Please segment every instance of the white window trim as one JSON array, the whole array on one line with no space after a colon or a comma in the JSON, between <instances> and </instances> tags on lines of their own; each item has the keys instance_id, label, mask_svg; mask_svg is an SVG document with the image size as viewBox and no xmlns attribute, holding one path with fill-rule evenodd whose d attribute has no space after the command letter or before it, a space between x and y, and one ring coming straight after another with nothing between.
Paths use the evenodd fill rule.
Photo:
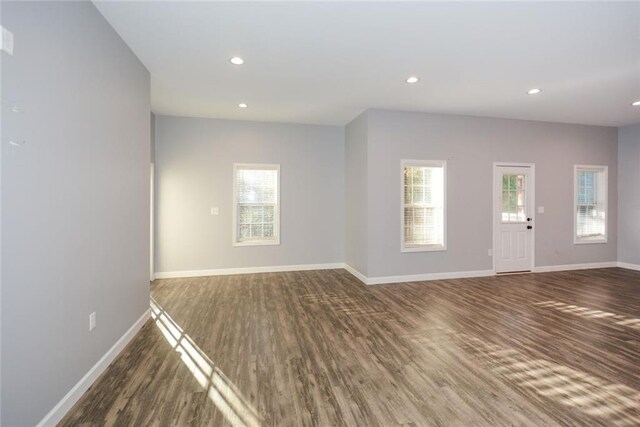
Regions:
<instances>
[{"instance_id":1,"label":"white window trim","mask_svg":"<svg viewBox=\"0 0 640 427\"><path fill-rule=\"evenodd\" d=\"M417 160L401 159L400 178L400 215L401 219L400 224L400 248L402 253L419 252L447 251L447 162L444 160ZM404 230L405 226L404 217L404 171L405 167L443 167L443 245L419 245L405 246L404 237Z\"/></svg>"},{"instance_id":2,"label":"white window trim","mask_svg":"<svg viewBox=\"0 0 640 427\"><path fill-rule=\"evenodd\" d=\"M574 234L573 232L574 240L574 245L589 244L598 244L607 243L608 239L608 190L608 166L598 165L574 165L574 185L573 208ZM604 230L604 238L599 238L595 239L591 238L579 238L577 234L577 204L578 182L578 170L587 170L604 173L604 187L605 191L604 198L604 209L605 215Z\"/></svg>"},{"instance_id":3,"label":"white window trim","mask_svg":"<svg viewBox=\"0 0 640 427\"><path fill-rule=\"evenodd\" d=\"M232 204L233 217L232 246L236 247L251 246L267 246L280 245L280 164L239 163L233 163L233 187ZM275 211L274 232L274 239L257 240L238 241L238 222L237 183L236 181L238 169L277 170L277 194Z\"/></svg>"}]
</instances>

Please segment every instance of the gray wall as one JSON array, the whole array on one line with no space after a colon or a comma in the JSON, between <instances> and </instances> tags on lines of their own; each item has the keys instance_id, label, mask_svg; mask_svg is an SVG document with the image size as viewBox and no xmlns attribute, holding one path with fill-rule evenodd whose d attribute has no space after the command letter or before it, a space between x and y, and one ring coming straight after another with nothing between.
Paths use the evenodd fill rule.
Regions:
<instances>
[{"instance_id":1,"label":"gray wall","mask_svg":"<svg viewBox=\"0 0 640 427\"><path fill-rule=\"evenodd\" d=\"M618 260L622 262L640 265L640 124L623 127L619 129L618 139L619 171L619 227Z\"/></svg>"},{"instance_id":2,"label":"gray wall","mask_svg":"<svg viewBox=\"0 0 640 427\"><path fill-rule=\"evenodd\" d=\"M38 423L116 342L149 307L148 269L149 261L149 73L90 2L2 2L2 25L15 34L15 56L3 58L2 214L2 391L2 424L6 426L26 426ZM97 328L88 332L88 316L94 310L97 314ZM26 142L22 147L15 147L8 144L9 139ZM21 114L12 113L6 109L14 105L22 107Z\"/></svg>"},{"instance_id":3,"label":"gray wall","mask_svg":"<svg viewBox=\"0 0 640 427\"><path fill-rule=\"evenodd\" d=\"M535 229L536 237L535 264L542 266L611 261L617 260L617 130L613 128L501 119L371 110L368 114L368 229L368 276L373 277L461 271L492 270L493 263L487 252L492 246L492 170L494 161L536 163L536 206L545 206L545 213L536 215ZM448 161L447 181L448 221L447 251L441 252L400 253L400 163L401 159L431 159ZM573 182L574 164L609 165L609 235L607 244L573 245Z\"/></svg>"},{"instance_id":4,"label":"gray wall","mask_svg":"<svg viewBox=\"0 0 640 427\"><path fill-rule=\"evenodd\" d=\"M346 205L345 226L345 262L366 276L368 270L367 263L367 253L368 249L367 240L368 233L367 224L368 215L367 154L367 133L368 127L367 111L347 125L345 131L345 155L346 159L345 178L345 201Z\"/></svg>"},{"instance_id":5,"label":"gray wall","mask_svg":"<svg viewBox=\"0 0 640 427\"><path fill-rule=\"evenodd\" d=\"M342 127L267 123L156 116L156 271L161 272L344 262L344 133ZM281 244L277 246L232 247L232 195L233 163L279 163L281 167ZM219 216L210 215L210 207L219 207Z\"/></svg>"}]
</instances>

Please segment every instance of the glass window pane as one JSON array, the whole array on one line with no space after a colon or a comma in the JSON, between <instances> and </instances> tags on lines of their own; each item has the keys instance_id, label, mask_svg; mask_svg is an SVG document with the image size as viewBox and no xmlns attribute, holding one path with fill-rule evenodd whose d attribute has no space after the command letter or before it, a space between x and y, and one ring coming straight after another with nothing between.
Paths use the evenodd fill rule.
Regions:
<instances>
[{"instance_id":1,"label":"glass window pane","mask_svg":"<svg viewBox=\"0 0 640 427\"><path fill-rule=\"evenodd\" d=\"M412 168L413 176L413 183L414 185L418 185L422 184L422 168Z\"/></svg>"},{"instance_id":2,"label":"glass window pane","mask_svg":"<svg viewBox=\"0 0 640 427\"><path fill-rule=\"evenodd\" d=\"M252 206L251 209L251 222L254 223L258 223L262 222L262 218L263 218L262 212L263 208L260 206Z\"/></svg>"},{"instance_id":3,"label":"glass window pane","mask_svg":"<svg viewBox=\"0 0 640 427\"><path fill-rule=\"evenodd\" d=\"M413 189L412 194L412 202L415 204L420 204L424 202L423 193L423 187L421 186L413 186L412 189Z\"/></svg>"},{"instance_id":4,"label":"glass window pane","mask_svg":"<svg viewBox=\"0 0 640 427\"><path fill-rule=\"evenodd\" d=\"M412 183L412 168L406 167L404 169L404 184L407 185L411 185Z\"/></svg>"},{"instance_id":5,"label":"glass window pane","mask_svg":"<svg viewBox=\"0 0 640 427\"><path fill-rule=\"evenodd\" d=\"M248 224L250 221L250 208L247 206L240 206L239 211L239 223L242 224Z\"/></svg>"},{"instance_id":6,"label":"glass window pane","mask_svg":"<svg viewBox=\"0 0 640 427\"><path fill-rule=\"evenodd\" d=\"M267 237L275 237L276 227L275 223L277 211L276 207L278 196L278 170L273 168L261 169L250 169L245 167L235 166L235 197L237 213L237 228L236 233L238 241L246 241L265 237L265 232L271 233ZM263 227L267 223L270 227Z\"/></svg>"},{"instance_id":7,"label":"glass window pane","mask_svg":"<svg viewBox=\"0 0 640 427\"><path fill-rule=\"evenodd\" d=\"M503 174L502 179L501 208L501 217L503 222L521 222L526 221L526 175L522 174Z\"/></svg>"},{"instance_id":8,"label":"glass window pane","mask_svg":"<svg viewBox=\"0 0 640 427\"><path fill-rule=\"evenodd\" d=\"M262 230L262 224L253 224L249 227L251 227L251 237L263 237Z\"/></svg>"},{"instance_id":9,"label":"glass window pane","mask_svg":"<svg viewBox=\"0 0 640 427\"><path fill-rule=\"evenodd\" d=\"M266 206L262 209L264 213L263 222L268 223L274 223L275 209L273 206Z\"/></svg>"},{"instance_id":10,"label":"glass window pane","mask_svg":"<svg viewBox=\"0 0 640 427\"><path fill-rule=\"evenodd\" d=\"M590 239L601 239L605 237L606 229L606 206L605 202L606 194L606 182L604 170L577 170L577 174L576 181L577 185L576 192L576 237Z\"/></svg>"},{"instance_id":11,"label":"glass window pane","mask_svg":"<svg viewBox=\"0 0 640 427\"><path fill-rule=\"evenodd\" d=\"M444 243L444 220L443 216L444 196L444 168L436 166L414 166L405 168L404 173L405 184L403 188L404 204L404 226L403 235L405 244L412 245L440 245Z\"/></svg>"},{"instance_id":12,"label":"glass window pane","mask_svg":"<svg viewBox=\"0 0 640 427\"><path fill-rule=\"evenodd\" d=\"M509 205L508 194L510 193L507 191L502 191L501 206L502 215L503 221L508 219Z\"/></svg>"}]
</instances>

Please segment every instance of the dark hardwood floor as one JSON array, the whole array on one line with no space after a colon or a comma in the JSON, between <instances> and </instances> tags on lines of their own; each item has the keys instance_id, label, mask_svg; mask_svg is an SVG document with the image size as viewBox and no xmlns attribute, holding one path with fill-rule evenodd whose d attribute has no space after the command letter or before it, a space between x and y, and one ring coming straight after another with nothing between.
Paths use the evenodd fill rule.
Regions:
<instances>
[{"instance_id":1,"label":"dark hardwood floor","mask_svg":"<svg viewBox=\"0 0 640 427\"><path fill-rule=\"evenodd\" d=\"M344 270L334 270L158 280L152 286L154 321L149 321L119 357L62 421L61 425L288 425L410 425L415 426L578 425L627 426L640 425L640 272L614 268L594 270L366 286Z\"/></svg>"}]
</instances>

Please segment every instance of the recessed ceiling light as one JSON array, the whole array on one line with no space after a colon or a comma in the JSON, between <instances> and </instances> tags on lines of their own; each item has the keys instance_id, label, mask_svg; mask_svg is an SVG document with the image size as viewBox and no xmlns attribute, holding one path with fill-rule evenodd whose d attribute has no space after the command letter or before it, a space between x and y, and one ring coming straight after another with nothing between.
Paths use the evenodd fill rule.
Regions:
<instances>
[{"instance_id":1,"label":"recessed ceiling light","mask_svg":"<svg viewBox=\"0 0 640 427\"><path fill-rule=\"evenodd\" d=\"M640 100L634 102L633 101L631 105L634 106L640 106Z\"/></svg>"},{"instance_id":2,"label":"recessed ceiling light","mask_svg":"<svg viewBox=\"0 0 640 427\"><path fill-rule=\"evenodd\" d=\"M241 103L237 105L239 106L238 107L242 108L246 108L249 106L245 103Z\"/></svg>"},{"instance_id":3,"label":"recessed ceiling light","mask_svg":"<svg viewBox=\"0 0 640 427\"><path fill-rule=\"evenodd\" d=\"M229 60L232 64L237 65L241 65L245 62L244 61L242 58L238 57L233 57Z\"/></svg>"},{"instance_id":4,"label":"recessed ceiling light","mask_svg":"<svg viewBox=\"0 0 640 427\"><path fill-rule=\"evenodd\" d=\"M410 76L410 77L406 79L406 82L410 84L417 83L419 80L419 78L415 76Z\"/></svg>"},{"instance_id":5,"label":"recessed ceiling light","mask_svg":"<svg viewBox=\"0 0 640 427\"><path fill-rule=\"evenodd\" d=\"M534 88L529 90L526 92L530 95L533 95L538 94L543 90L538 88Z\"/></svg>"}]
</instances>

